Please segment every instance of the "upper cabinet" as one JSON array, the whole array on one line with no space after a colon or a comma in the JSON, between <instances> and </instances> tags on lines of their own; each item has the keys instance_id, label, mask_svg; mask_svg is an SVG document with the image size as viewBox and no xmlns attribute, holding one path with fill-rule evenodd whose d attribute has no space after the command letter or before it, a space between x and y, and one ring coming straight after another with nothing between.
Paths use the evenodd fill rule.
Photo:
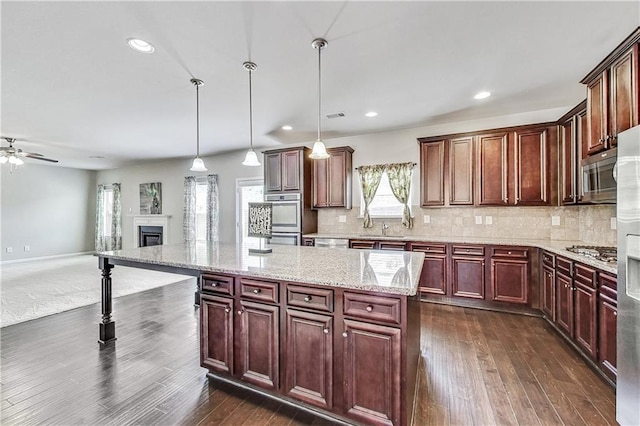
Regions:
<instances>
[{"instance_id":1,"label":"upper cabinet","mask_svg":"<svg viewBox=\"0 0 640 426\"><path fill-rule=\"evenodd\" d=\"M587 86L587 125L588 129L587 144L587 153L590 155L616 146L619 133L640 123L638 102L640 97L638 44L640 40L640 27L622 43L581 81Z\"/></svg>"},{"instance_id":2,"label":"upper cabinet","mask_svg":"<svg viewBox=\"0 0 640 426\"><path fill-rule=\"evenodd\" d=\"M560 142L560 151L559 155L560 171L560 200L563 205L574 204L581 201L581 186L580 163L581 159L585 157L587 152L587 133L586 100L585 100L562 117L559 121L558 135Z\"/></svg>"},{"instance_id":3,"label":"upper cabinet","mask_svg":"<svg viewBox=\"0 0 640 426\"><path fill-rule=\"evenodd\" d=\"M266 192L282 192L287 191L302 192L304 187L304 177L310 168L310 161L308 157L310 149L306 147L297 147L293 148L264 151L264 179Z\"/></svg>"},{"instance_id":4,"label":"upper cabinet","mask_svg":"<svg viewBox=\"0 0 640 426\"><path fill-rule=\"evenodd\" d=\"M554 190L558 172L549 164L554 164L557 157L556 140L557 131L554 125L540 124L532 126L524 126L458 135L418 139L421 145L421 203L422 207L437 206L474 205L479 206L521 206L552 205L557 194Z\"/></svg>"},{"instance_id":5,"label":"upper cabinet","mask_svg":"<svg viewBox=\"0 0 640 426\"><path fill-rule=\"evenodd\" d=\"M350 209L352 206L352 196L351 192L352 184L352 155L354 151L351 147L346 146L344 147L330 148L326 149L330 156L328 159L314 161L312 179L313 183L312 188L313 195L312 200L312 208L323 208L327 207L336 208L340 207Z\"/></svg>"}]
</instances>

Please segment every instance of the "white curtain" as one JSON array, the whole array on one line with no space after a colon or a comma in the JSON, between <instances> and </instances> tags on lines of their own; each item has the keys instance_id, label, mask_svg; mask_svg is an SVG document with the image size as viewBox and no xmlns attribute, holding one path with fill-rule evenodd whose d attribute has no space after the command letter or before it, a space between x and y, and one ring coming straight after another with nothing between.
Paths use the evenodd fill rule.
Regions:
<instances>
[{"instance_id":1,"label":"white curtain","mask_svg":"<svg viewBox=\"0 0 640 426\"><path fill-rule=\"evenodd\" d=\"M183 237L184 241L196 241L196 179L192 176L187 176L184 180L184 198L183 221Z\"/></svg>"},{"instance_id":2,"label":"white curtain","mask_svg":"<svg viewBox=\"0 0 640 426\"><path fill-rule=\"evenodd\" d=\"M218 241L219 239L218 223L219 211L219 200L218 179L218 175L207 175L207 193L206 216L206 239L209 241Z\"/></svg>"},{"instance_id":3,"label":"white curtain","mask_svg":"<svg viewBox=\"0 0 640 426\"><path fill-rule=\"evenodd\" d=\"M96 216L95 241L95 247L96 251L120 250L122 246L121 213L121 186L118 182L110 185L99 184L97 191ZM107 188L111 189L113 196L113 202L111 208L111 220L109 224L105 223L106 217L105 202L105 193ZM105 230L110 228L110 235L106 235Z\"/></svg>"}]
</instances>

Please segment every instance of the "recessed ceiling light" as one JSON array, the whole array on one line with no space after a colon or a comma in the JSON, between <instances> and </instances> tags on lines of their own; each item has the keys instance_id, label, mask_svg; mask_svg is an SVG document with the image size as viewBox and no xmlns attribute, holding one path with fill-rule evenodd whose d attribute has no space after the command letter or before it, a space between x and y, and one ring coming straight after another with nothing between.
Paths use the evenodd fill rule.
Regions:
<instances>
[{"instance_id":1,"label":"recessed ceiling light","mask_svg":"<svg viewBox=\"0 0 640 426\"><path fill-rule=\"evenodd\" d=\"M370 118L375 117L379 114L378 113L373 111L372 111L365 113L365 116Z\"/></svg>"},{"instance_id":2,"label":"recessed ceiling light","mask_svg":"<svg viewBox=\"0 0 640 426\"><path fill-rule=\"evenodd\" d=\"M289 131L293 129L292 126L288 125L285 125L281 127L283 131L284 130Z\"/></svg>"},{"instance_id":3,"label":"recessed ceiling light","mask_svg":"<svg viewBox=\"0 0 640 426\"><path fill-rule=\"evenodd\" d=\"M492 95L490 94L492 93L485 91L484 91L477 93L474 97L474 99L480 100L478 99L484 99Z\"/></svg>"},{"instance_id":4,"label":"recessed ceiling light","mask_svg":"<svg viewBox=\"0 0 640 426\"><path fill-rule=\"evenodd\" d=\"M144 53L150 54L154 52L155 48L149 43L143 40L135 38L128 38L127 41L128 45L133 49L139 52Z\"/></svg>"},{"instance_id":5,"label":"recessed ceiling light","mask_svg":"<svg viewBox=\"0 0 640 426\"><path fill-rule=\"evenodd\" d=\"M104 159L104 156L97 155L93 155L88 157L91 159Z\"/></svg>"}]
</instances>

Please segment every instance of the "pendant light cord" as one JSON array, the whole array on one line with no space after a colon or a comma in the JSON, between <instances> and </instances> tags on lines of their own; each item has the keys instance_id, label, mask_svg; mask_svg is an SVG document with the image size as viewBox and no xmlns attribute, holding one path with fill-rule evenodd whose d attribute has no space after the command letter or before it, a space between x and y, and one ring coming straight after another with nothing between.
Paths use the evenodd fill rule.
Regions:
<instances>
[{"instance_id":1,"label":"pendant light cord","mask_svg":"<svg viewBox=\"0 0 640 426\"><path fill-rule=\"evenodd\" d=\"M250 118L250 145L252 152L253 150L253 138L252 119L252 77L251 79L252 73L252 71L253 70L249 69L249 92Z\"/></svg>"},{"instance_id":2,"label":"pendant light cord","mask_svg":"<svg viewBox=\"0 0 640 426\"><path fill-rule=\"evenodd\" d=\"M318 135L317 140L320 141L321 139L321 55L322 47L321 45L318 49Z\"/></svg>"},{"instance_id":3,"label":"pendant light cord","mask_svg":"<svg viewBox=\"0 0 640 426\"><path fill-rule=\"evenodd\" d=\"M199 84L196 83L196 100L197 100L196 104L197 115L196 113L197 119L197 157L199 157Z\"/></svg>"}]
</instances>

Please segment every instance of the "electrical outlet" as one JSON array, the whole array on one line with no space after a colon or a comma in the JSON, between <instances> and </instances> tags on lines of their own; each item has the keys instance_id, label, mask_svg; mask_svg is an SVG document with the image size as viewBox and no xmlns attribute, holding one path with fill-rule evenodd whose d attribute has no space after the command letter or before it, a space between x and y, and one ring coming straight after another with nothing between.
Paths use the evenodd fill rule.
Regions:
<instances>
[{"instance_id":1,"label":"electrical outlet","mask_svg":"<svg viewBox=\"0 0 640 426\"><path fill-rule=\"evenodd\" d=\"M347 219L346 221L346 215L339 215L338 218L338 222L342 223L346 223Z\"/></svg>"},{"instance_id":2,"label":"electrical outlet","mask_svg":"<svg viewBox=\"0 0 640 426\"><path fill-rule=\"evenodd\" d=\"M476 215L475 218L475 224L480 225L482 224L482 216L480 216Z\"/></svg>"},{"instance_id":3,"label":"electrical outlet","mask_svg":"<svg viewBox=\"0 0 640 426\"><path fill-rule=\"evenodd\" d=\"M425 224L429 224L431 222L430 217L430 215L424 215L423 218L423 223Z\"/></svg>"},{"instance_id":4,"label":"electrical outlet","mask_svg":"<svg viewBox=\"0 0 640 426\"><path fill-rule=\"evenodd\" d=\"M612 217L610 220L611 231L612 230L616 230L617 228L617 219L616 217Z\"/></svg>"},{"instance_id":5,"label":"electrical outlet","mask_svg":"<svg viewBox=\"0 0 640 426\"><path fill-rule=\"evenodd\" d=\"M24 247L24 251L27 252L31 251L30 250L30 246L29 245L25 245Z\"/></svg>"},{"instance_id":6,"label":"electrical outlet","mask_svg":"<svg viewBox=\"0 0 640 426\"><path fill-rule=\"evenodd\" d=\"M488 225L492 225L492 216L485 216L485 224Z\"/></svg>"},{"instance_id":7,"label":"electrical outlet","mask_svg":"<svg viewBox=\"0 0 640 426\"><path fill-rule=\"evenodd\" d=\"M561 217L553 215L555 216L551 216L552 226L560 226L560 218Z\"/></svg>"},{"instance_id":8,"label":"electrical outlet","mask_svg":"<svg viewBox=\"0 0 640 426\"><path fill-rule=\"evenodd\" d=\"M6 250L7 253L11 253L13 252L13 248L11 247L7 247Z\"/></svg>"}]
</instances>

